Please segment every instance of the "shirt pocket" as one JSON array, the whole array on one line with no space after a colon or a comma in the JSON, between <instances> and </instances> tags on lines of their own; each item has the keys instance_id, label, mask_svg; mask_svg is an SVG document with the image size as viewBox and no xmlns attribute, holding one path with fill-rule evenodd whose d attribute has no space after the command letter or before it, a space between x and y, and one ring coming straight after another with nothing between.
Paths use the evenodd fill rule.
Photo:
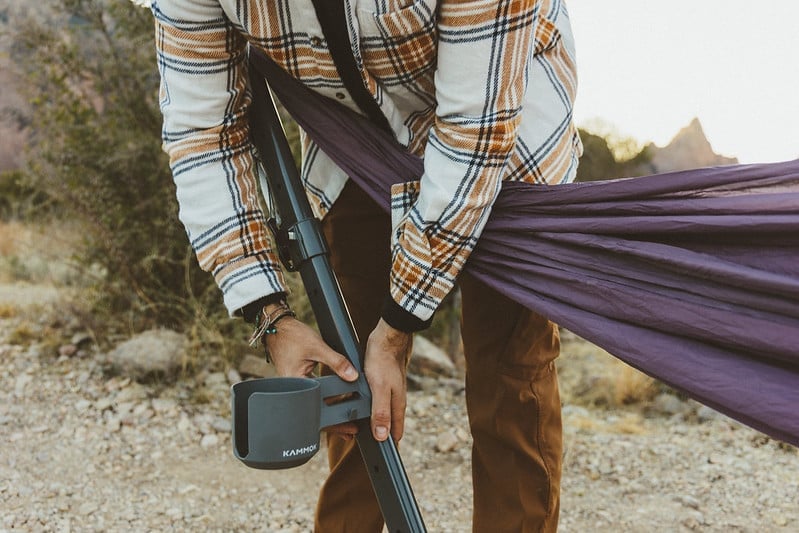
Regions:
<instances>
[{"instance_id":1,"label":"shirt pocket","mask_svg":"<svg viewBox=\"0 0 799 533\"><path fill-rule=\"evenodd\" d=\"M415 0L410 2L392 2L389 8L380 10L359 8L357 14L359 26L361 56L365 67L369 74L385 87L409 85L427 73L431 79L436 64L436 14L437 0Z\"/></svg>"}]
</instances>

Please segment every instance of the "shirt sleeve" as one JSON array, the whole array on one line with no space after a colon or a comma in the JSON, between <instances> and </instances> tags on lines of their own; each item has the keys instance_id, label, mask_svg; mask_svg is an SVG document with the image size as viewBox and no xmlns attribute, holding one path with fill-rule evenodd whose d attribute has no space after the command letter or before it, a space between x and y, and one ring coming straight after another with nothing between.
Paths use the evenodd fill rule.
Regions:
<instances>
[{"instance_id":1,"label":"shirt sleeve","mask_svg":"<svg viewBox=\"0 0 799 533\"><path fill-rule=\"evenodd\" d=\"M383 315L387 322L406 331L423 328L454 284L487 221L493 203L500 189L503 169L515 144L532 54L533 35L538 18L540 0L462 1L441 1L439 6L437 71L435 75L436 115L424 155L424 172L419 184L418 195L399 223L394 225L392 243L391 297L384 308Z\"/></svg>"},{"instance_id":2,"label":"shirt sleeve","mask_svg":"<svg viewBox=\"0 0 799 533\"><path fill-rule=\"evenodd\" d=\"M153 3L157 57L161 77L160 102L163 117L163 146L169 156L179 204L179 215L202 269L212 273L223 294L224 302L230 313L234 314L247 304L269 294L288 291L279 265L270 248L267 228L261 208L246 116L250 98L247 86L246 41L231 24L216 0L160 0Z\"/></svg>"}]
</instances>

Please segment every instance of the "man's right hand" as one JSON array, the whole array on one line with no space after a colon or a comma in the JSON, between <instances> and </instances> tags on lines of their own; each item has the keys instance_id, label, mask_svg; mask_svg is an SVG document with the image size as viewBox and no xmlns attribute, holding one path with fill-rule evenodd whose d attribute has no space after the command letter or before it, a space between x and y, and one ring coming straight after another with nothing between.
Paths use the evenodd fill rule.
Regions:
<instances>
[{"instance_id":1,"label":"man's right hand","mask_svg":"<svg viewBox=\"0 0 799 533\"><path fill-rule=\"evenodd\" d=\"M292 317L284 317L276 326L277 332L265 335L266 345L278 375L286 377L306 377L311 375L318 363L324 364L330 368L342 379L349 382L355 381L359 375L347 358L330 348L315 330Z\"/></svg>"},{"instance_id":2,"label":"man's right hand","mask_svg":"<svg viewBox=\"0 0 799 533\"><path fill-rule=\"evenodd\" d=\"M265 343L275 367L278 376L287 377L306 377L311 375L318 363L324 364L331 369L342 379L349 382L355 381L359 374L347 358L329 347L315 330L298 320L290 316L282 319L276 324L276 333L266 334ZM348 440L352 438L357 432L357 426L351 422L329 427L326 431L335 433Z\"/></svg>"}]
</instances>

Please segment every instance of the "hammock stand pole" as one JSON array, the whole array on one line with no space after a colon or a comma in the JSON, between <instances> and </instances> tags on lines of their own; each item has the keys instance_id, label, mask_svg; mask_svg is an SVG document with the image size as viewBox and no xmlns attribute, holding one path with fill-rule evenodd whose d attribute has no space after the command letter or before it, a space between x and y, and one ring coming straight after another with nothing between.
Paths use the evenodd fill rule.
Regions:
<instances>
[{"instance_id":1,"label":"hammock stand pole","mask_svg":"<svg viewBox=\"0 0 799 533\"><path fill-rule=\"evenodd\" d=\"M288 270L298 270L305 286L322 338L335 350L345 355L359 372L357 387L362 397L371 398L371 393L363 372L363 355L343 297L330 265L325 241L319 222L312 213L271 95L263 78L259 76L256 67L250 66L252 95L250 121L250 134L264 168L271 198L281 218L277 233L283 240L281 260ZM375 440L372 435L369 417L355 421L359 429L356 438L389 533L416 533L427 532L423 520L396 446L391 438L381 442Z\"/></svg>"}]
</instances>

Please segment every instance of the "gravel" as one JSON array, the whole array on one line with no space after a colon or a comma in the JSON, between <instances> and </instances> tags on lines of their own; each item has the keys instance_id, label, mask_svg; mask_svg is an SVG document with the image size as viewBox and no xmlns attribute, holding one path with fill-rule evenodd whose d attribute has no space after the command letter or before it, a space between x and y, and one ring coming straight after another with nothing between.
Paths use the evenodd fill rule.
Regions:
<instances>
[{"instance_id":1,"label":"gravel","mask_svg":"<svg viewBox=\"0 0 799 533\"><path fill-rule=\"evenodd\" d=\"M106 376L96 358L40 353L39 348L7 343L17 318L7 317L0 320L0 531L239 531L310 532L318 487L326 474L324 452L299 469L265 472L248 469L233 458L229 434L228 389L231 375L209 375L203 386L213 392L209 403L191 403L192 384L182 381L169 385L142 385L123 377ZM594 531L799 531L799 455L796 448L783 445L695 404L681 408L670 399L660 398L657 409L613 409L565 405L565 462L561 508L561 531L577 532ZM471 496L468 434L462 388L450 379L442 386L410 393L407 430L400 449L429 531L470 531Z\"/></svg>"}]
</instances>

